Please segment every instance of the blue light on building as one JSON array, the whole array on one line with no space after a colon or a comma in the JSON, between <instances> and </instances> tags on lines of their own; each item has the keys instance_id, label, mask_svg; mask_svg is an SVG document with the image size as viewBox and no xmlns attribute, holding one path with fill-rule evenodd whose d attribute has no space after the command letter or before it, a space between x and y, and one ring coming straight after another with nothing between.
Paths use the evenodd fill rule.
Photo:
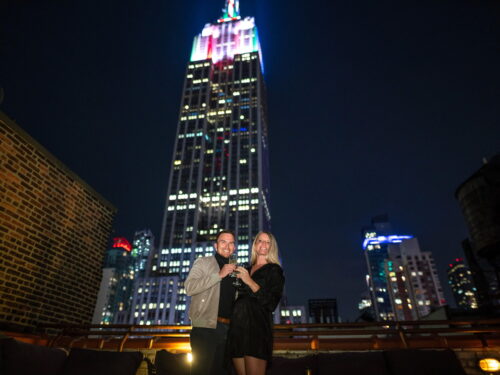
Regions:
<instances>
[{"instance_id":1,"label":"blue light on building","mask_svg":"<svg viewBox=\"0 0 500 375\"><path fill-rule=\"evenodd\" d=\"M363 249L366 250L366 249L370 250L369 245L381 244L400 243L404 240L414 238L413 236L409 235L390 235L388 236L378 236L364 239L363 244Z\"/></svg>"}]
</instances>

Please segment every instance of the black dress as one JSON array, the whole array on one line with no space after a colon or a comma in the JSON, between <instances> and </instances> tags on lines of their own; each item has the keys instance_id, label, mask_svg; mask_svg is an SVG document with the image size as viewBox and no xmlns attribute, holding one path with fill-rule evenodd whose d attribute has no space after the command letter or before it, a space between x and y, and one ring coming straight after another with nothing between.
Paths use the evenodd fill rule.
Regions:
<instances>
[{"instance_id":1,"label":"black dress","mask_svg":"<svg viewBox=\"0 0 500 375\"><path fill-rule=\"evenodd\" d=\"M272 313L277 306L281 298L284 285L284 277L282 269L278 264L274 264L268 263L255 271L251 277L261 288L255 293L245 284L238 291L238 297L234 305L228 337L227 347L230 358L238 358L246 356L251 356L269 361L272 357L273 343L273 334L272 330L273 324L272 317Z\"/></svg>"}]
</instances>

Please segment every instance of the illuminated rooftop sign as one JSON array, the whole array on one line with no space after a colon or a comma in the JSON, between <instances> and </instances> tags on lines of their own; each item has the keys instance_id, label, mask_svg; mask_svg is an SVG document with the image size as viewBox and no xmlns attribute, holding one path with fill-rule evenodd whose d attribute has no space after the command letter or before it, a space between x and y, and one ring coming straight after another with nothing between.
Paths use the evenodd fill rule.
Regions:
<instances>
[{"instance_id":1,"label":"illuminated rooftop sign","mask_svg":"<svg viewBox=\"0 0 500 375\"><path fill-rule=\"evenodd\" d=\"M117 238L113 238L113 248L122 248L127 251L131 251L132 250L132 246L131 245L127 239L123 237L115 237Z\"/></svg>"},{"instance_id":2,"label":"illuminated rooftop sign","mask_svg":"<svg viewBox=\"0 0 500 375\"><path fill-rule=\"evenodd\" d=\"M373 245L383 244L400 243L404 240L413 238L413 236L409 235L390 235L388 236L376 236L364 239L363 244L363 248L364 250L368 248L368 246Z\"/></svg>"}]
</instances>

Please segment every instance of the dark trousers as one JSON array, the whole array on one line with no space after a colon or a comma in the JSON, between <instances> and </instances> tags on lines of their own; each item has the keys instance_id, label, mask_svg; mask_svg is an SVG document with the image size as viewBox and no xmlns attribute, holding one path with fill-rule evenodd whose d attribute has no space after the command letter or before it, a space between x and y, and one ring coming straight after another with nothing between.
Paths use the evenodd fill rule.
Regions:
<instances>
[{"instance_id":1,"label":"dark trousers","mask_svg":"<svg viewBox=\"0 0 500 375\"><path fill-rule=\"evenodd\" d=\"M216 329L193 327L190 336L190 341L193 357L193 361L191 364L191 375L225 375L229 373L225 359L226 342L229 325L218 322Z\"/></svg>"}]
</instances>

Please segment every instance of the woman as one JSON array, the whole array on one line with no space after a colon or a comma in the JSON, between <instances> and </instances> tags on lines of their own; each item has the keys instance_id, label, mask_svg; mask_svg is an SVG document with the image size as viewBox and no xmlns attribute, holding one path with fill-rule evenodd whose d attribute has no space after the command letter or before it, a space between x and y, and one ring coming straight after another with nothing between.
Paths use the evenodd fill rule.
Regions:
<instances>
[{"instance_id":1,"label":"woman","mask_svg":"<svg viewBox=\"0 0 500 375\"><path fill-rule=\"evenodd\" d=\"M268 232L259 232L256 237L252 246L251 265L249 269L242 267L236 267L237 277L244 283L238 292L238 298L234 305L228 337L228 351L238 375L265 375L267 361L272 358L273 337L272 326L273 328L272 314L279 302L282 295L284 280L283 271L279 264L278 247L274 236Z\"/></svg>"}]
</instances>

